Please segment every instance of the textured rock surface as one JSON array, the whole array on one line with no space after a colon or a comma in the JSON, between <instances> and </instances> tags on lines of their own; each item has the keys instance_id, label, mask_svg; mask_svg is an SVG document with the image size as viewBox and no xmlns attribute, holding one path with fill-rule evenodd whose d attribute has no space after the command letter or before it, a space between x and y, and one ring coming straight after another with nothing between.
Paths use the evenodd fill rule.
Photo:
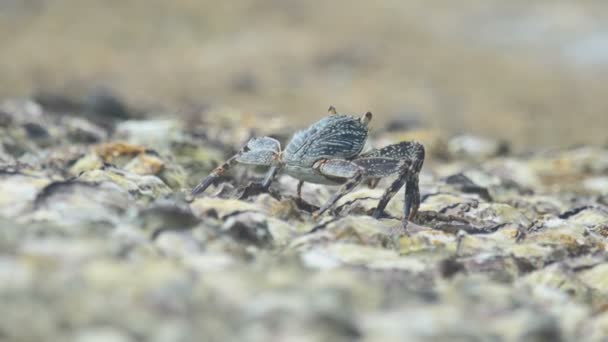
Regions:
<instances>
[{"instance_id":1,"label":"textured rock surface","mask_svg":"<svg viewBox=\"0 0 608 342\"><path fill-rule=\"evenodd\" d=\"M432 150L421 176L422 203L419 217L404 230L401 224L403 190L388 204L386 217L378 220L369 216L388 181L384 179L376 189L359 188L341 200L332 213L314 221L310 213L335 190L324 186L305 184L302 203L294 199L296 181L284 175L274 182L270 192L241 199L246 183L261 176L263 170L236 168L226 183L212 187L202 198L189 199L189 189L252 133L234 125L240 114L228 111L213 113L213 119L202 118L206 124L189 124L167 120L134 120L58 114L29 101L11 101L0 106L0 340L67 341L217 341L320 340L324 341L485 340L529 341L589 340L602 341L608 336L608 192L608 149L588 147L515 156L499 143L473 137L447 139L447 146ZM389 136L373 137L371 144L395 142ZM283 141L290 130L277 128ZM416 135L415 131L392 136Z\"/></svg>"}]
</instances>

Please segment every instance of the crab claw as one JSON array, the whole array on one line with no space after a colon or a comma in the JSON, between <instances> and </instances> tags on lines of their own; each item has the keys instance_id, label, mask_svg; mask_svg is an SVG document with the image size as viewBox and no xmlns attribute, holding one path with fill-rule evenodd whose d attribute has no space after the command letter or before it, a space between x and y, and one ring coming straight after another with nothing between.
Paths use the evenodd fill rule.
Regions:
<instances>
[{"instance_id":1,"label":"crab claw","mask_svg":"<svg viewBox=\"0 0 608 342\"><path fill-rule=\"evenodd\" d=\"M211 174L206 177L191 191L191 195L194 197L204 192L214 181L220 177L216 172L212 172Z\"/></svg>"}]
</instances>

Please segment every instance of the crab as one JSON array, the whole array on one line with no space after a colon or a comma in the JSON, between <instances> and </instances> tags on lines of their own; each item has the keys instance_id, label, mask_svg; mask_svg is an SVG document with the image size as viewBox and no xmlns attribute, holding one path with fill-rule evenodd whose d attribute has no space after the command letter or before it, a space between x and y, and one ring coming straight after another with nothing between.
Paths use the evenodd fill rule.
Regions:
<instances>
[{"instance_id":1,"label":"crab","mask_svg":"<svg viewBox=\"0 0 608 342\"><path fill-rule=\"evenodd\" d=\"M404 224L414 219L420 206L419 176L425 157L425 151L422 144L412 141L405 141L367 152L362 152L369 133L369 124L372 118L372 113L368 112L359 117L339 114L332 105L328 110L331 115L325 117L303 130L297 132L283 150L276 139L264 136L251 138L240 151L216 168L192 190L193 198L201 194L221 177L236 163L259 166L268 166L269 170L260 185L262 190L268 190L272 181L278 173L284 173L299 180L297 187L298 200L301 200L301 192L304 182L342 186L312 215L317 218L328 210L342 197L354 189L357 185L366 182L373 188L381 178L396 175L397 177L384 192L372 216L376 218L382 217L385 208L397 191L405 184L404 216L403 220Z\"/></svg>"}]
</instances>

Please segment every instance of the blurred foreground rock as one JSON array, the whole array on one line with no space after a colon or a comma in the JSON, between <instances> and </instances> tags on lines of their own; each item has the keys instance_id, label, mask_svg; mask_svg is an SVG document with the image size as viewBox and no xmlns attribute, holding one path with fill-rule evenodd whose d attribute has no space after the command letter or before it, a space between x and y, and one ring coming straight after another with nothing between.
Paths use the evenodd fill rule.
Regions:
<instances>
[{"instance_id":1,"label":"blurred foreground rock","mask_svg":"<svg viewBox=\"0 0 608 342\"><path fill-rule=\"evenodd\" d=\"M226 183L210 188L205 196L192 200L188 190L254 132L273 133L261 126L236 126L243 114L226 111L201 116L201 122L130 118L123 114L112 117L112 126L75 113L56 113L33 101L9 101L0 107L0 339L42 341L269 341L343 341L466 340L551 341L570 340L605 341L608 331L608 149L585 147L570 150L530 153L524 157L508 155L504 144L470 136L438 141L440 134L397 132L371 139L379 145L404 136L426 136L431 156L421 175L422 205L418 220L402 228L403 189L388 205L386 216L378 221L369 216L388 181L383 179L377 189L360 188L339 201L332 214L313 221L310 215L335 189L306 183L303 190L304 203L295 199L296 181L284 175L273 184L270 192L239 200L248 181L261 177L263 170L236 168ZM277 128L278 139L286 140L289 130Z\"/></svg>"}]
</instances>

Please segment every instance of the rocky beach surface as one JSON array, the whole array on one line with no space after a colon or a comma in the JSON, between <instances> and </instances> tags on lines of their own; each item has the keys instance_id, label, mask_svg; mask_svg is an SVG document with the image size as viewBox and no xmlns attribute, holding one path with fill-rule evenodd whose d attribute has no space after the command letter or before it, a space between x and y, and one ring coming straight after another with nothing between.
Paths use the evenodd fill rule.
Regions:
<instances>
[{"instance_id":1,"label":"rocky beach surface","mask_svg":"<svg viewBox=\"0 0 608 342\"><path fill-rule=\"evenodd\" d=\"M428 157L420 177L422 203L418 217L404 229L402 225L403 188L388 205L386 216L378 220L369 216L390 179L382 180L375 190L362 186L340 200L334 210L315 221L310 214L337 189L305 183L302 202L296 199L296 179L280 175L267 193L244 192L248 182L259 181L265 170L240 167L198 199L190 198L189 189L254 135L268 134L285 143L298 128L280 116L262 118L236 109L208 108L186 117L163 113L143 115L109 94L98 93L78 102L55 96L0 101L0 341L34 341L322 341L606 341L608 334L608 148L583 146L555 150L530 148L523 152L511 152L507 143L470 135L449 136L432 129L394 122L374 127L369 144L375 148L405 140L416 140L425 144Z\"/></svg>"}]
</instances>

